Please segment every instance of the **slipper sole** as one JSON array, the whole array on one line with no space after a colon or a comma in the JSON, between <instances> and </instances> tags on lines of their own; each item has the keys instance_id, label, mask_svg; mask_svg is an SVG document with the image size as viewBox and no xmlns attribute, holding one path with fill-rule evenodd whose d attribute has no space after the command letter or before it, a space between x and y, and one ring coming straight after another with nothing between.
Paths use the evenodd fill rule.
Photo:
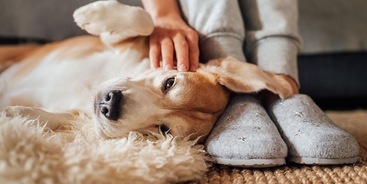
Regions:
<instances>
[{"instance_id":1,"label":"slipper sole","mask_svg":"<svg viewBox=\"0 0 367 184\"><path fill-rule=\"evenodd\" d=\"M266 159L236 159L220 158L214 157L216 163L226 165L241 167L255 168L259 168L274 167L284 165L286 162L284 158Z\"/></svg>"}]
</instances>

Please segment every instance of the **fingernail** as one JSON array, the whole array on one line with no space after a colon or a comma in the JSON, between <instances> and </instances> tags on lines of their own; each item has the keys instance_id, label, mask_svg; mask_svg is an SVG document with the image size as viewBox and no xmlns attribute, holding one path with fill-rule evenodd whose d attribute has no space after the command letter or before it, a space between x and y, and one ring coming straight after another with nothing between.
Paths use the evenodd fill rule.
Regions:
<instances>
[{"instance_id":1,"label":"fingernail","mask_svg":"<svg viewBox=\"0 0 367 184\"><path fill-rule=\"evenodd\" d=\"M156 70L158 67L152 64L151 65L151 69Z\"/></svg>"},{"instance_id":2,"label":"fingernail","mask_svg":"<svg viewBox=\"0 0 367 184\"><path fill-rule=\"evenodd\" d=\"M184 72L188 70L188 67L184 64L180 64L179 68L177 69L180 71L184 71Z\"/></svg>"},{"instance_id":3,"label":"fingernail","mask_svg":"<svg viewBox=\"0 0 367 184\"><path fill-rule=\"evenodd\" d=\"M164 67L164 70L171 70L172 69L172 65L168 64L167 63Z\"/></svg>"},{"instance_id":4,"label":"fingernail","mask_svg":"<svg viewBox=\"0 0 367 184\"><path fill-rule=\"evenodd\" d=\"M198 68L195 66L191 66L190 69L190 71L195 72Z\"/></svg>"}]
</instances>

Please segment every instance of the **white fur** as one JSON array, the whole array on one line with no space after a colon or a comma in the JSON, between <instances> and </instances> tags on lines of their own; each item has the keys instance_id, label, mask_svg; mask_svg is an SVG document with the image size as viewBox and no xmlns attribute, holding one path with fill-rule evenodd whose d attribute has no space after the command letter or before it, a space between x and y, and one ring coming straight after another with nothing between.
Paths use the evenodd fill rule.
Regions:
<instances>
[{"instance_id":1,"label":"white fur","mask_svg":"<svg viewBox=\"0 0 367 184\"><path fill-rule=\"evenodd\" d=\"M37 67L24 77L22 78L20 82L14 83L12 77L13 72L17 71L17 67L22 67L26 62L9 69L2 73L0 78L2 85L1 92L3 96L2 99L22 98L23 95L25 101L34 101L34 106L44 108L51 112L61 112L66 110L75 109L85 112L92 112L94 95L96 94L99 85L109 79L117 77L130 77L138 74L140 68L149 68L149 61L142 61L141 53L134 50L129 50L123 53L115 53L114 50L106 50L100 53L95 53L87 57L87 62L82 62L73 60L60 62L57 56L63 51L61 50L49 54ZM0 109L2 109L10 103L3 100L0 104ZM131 70L130 67L136 67L136 70ZM51 75L53 83L49 83ZM65 75L66 71L69 74Z\"/></svg>"},{"instance_id":2,"label":"white fur","mask_svg":"<svg viewBox=\"0 0 367 184\"><path fill-rule=\"evenodd\" d=\"M140 7L133 7L122 4L115 0L109 0L107 1L99 1L92 3L80 8L74 12L74 19L78 26L85 30L91 34L95 35L100 36L102 40L105 44L110 45L116 43L121 40L138 36L146 36L150 35L153 31L154 27L153 22L149 14ZM135 29L126 29L132 27Z\"/></svg>"}]
</instances>

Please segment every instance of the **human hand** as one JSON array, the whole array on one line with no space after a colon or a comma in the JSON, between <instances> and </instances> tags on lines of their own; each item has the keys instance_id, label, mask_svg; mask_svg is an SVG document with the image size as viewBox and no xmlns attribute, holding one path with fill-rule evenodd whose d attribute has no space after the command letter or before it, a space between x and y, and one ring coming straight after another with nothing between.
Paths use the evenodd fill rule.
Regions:
<instances>
[{"instance_id":1,"label":"human hand","mask_svg":"<svg viewBox=\"0 0 367 184\"><path fill-rule=\"evenodd\" d=\"M198 33L193 29L182 19L180 10L176 0L142 0L145 10L151 14L155 27L154 31L150 37L149 51L150 63L152 68L156 68L160 67L160 60L162 60L163 65L162 67L166 70L174 69L175 59L178 71L196 71L198 67L199 63Z\"/></svg>"},{"instance_id":2,"label":"human hand","mask_svg":"<svg viewBox=\"0 0 367 184\"><path fill-rule=\"evenodd\" d=\"M150 48L149 54L151 67L154 68L160 68L160 60L162 59L163 66L162 67L166 70L170 70L174 69L175 58L177 62L177 70L185 72L188 71L196 71L198 67L199 63L198 33L190 27L183 21L181 17L177 16L166 16L153 19L155 26L155 31L151 34L149 46Z\"/></svg>"}]
</instances>

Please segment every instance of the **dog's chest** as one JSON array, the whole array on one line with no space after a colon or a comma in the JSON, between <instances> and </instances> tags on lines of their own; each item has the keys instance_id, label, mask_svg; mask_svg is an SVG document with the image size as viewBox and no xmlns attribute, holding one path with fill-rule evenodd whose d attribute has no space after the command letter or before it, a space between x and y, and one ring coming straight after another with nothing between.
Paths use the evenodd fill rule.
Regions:
<instances>
[{"instance_id":1,"label":"dog's chest","mask_svg":"<svg viewBox=\"0 0 367 184\"><path fill-rule=\"evenodd\" d=\"M1 100L0 104L0 108L11 105L15 105L36 106L51 111L57 111L73 109L88 111L92 108L92 104L95 93L101 83L109 79L116 77L131 77L149 68L149 60L142 58L140 53L134 50L127 50L122 53L108 50L96 53L77 59L64 59L56 52L48 54L45 58L30 70L22 73L18 72L24 70L27 61L14 66L3 73L0 77L0 96Z\"/></svg>"}]
</instances>

